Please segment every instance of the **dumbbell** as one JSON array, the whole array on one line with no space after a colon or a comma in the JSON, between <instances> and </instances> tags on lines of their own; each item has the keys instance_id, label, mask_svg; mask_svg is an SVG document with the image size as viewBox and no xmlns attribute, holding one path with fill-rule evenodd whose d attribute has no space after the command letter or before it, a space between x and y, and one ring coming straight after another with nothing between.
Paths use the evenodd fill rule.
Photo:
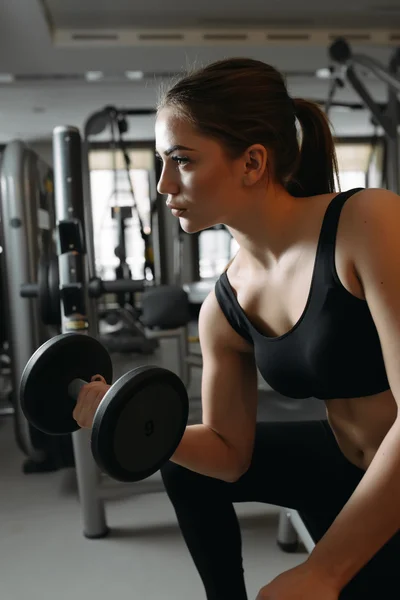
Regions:
<instances>
[{"instance_id":1,"label":"dumbbell","mask_svg":"<svg viewBox=\"0 0 400 600\"><path fill-rule=\"evenodd\" d=\"M172 456L180 442L187 424L189 404L186 388L178 376L166 369L154 366L143 366L126 373L111 386L103 398L95 414L91 434L91 449L95 460L102 471L117 480L127 482L139 481L153 474ZM112 381L112 364L108 352L98 340L86 335L70 333L58 335L47 341L32 355L23 372L20 387L20 401L24 415L33 426L47 434L62 435L76 431L80 428L72 416L81 387L97 374L101 374L109 385Z\"/></svg>"}]
</instances>

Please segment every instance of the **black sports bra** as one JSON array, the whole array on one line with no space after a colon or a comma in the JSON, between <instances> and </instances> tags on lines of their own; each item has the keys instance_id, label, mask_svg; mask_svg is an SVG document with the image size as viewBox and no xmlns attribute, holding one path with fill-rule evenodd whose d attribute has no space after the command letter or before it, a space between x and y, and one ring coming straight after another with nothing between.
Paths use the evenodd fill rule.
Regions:
<instances>
[{"instance_id":1,"label":"black sports bra","mask_svg":"<svg viewBox=\"0 0 400 600\"><path fill-rule=\"evenodd\" d=\"M229 282L226 271L221 275L215 286L216 297L227 320L237 333L254 345L255 356L258 369L265 380L273 389L288 397L297 398L315 397L320 399L349 398L373 395L389 389L379 337L366 301L353 296L340 282L335 265L335 242L339 219L342 208L347 199L362 188L358 188L337 195L330 203L325 214L319 238L310 291L305 309L299 320L290 331L281 336L271 337L261 333L250 321L240 306Z\"/></svg>"}]
</instances>

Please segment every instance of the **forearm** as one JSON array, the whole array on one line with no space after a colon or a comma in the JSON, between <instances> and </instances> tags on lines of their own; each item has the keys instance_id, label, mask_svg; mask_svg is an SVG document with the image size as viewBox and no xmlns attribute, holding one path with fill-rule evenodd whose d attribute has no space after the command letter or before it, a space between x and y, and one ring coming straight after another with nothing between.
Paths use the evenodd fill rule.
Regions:
<instances>
[{"instance_id":1,"label":"forearm","mask_svg":"<svg viewBox=\"0 0 400 600\"><path fill-rule=\"evenodd\" d=\"M309 565L325 574L328 578L338 583L339 590L343 588L357 573L384 545L400 529L400 423L396 422L385 438L363 478L351 497L325 535L318 543L308 559Z\"/></svg>"},{"instance_id":2,"label":"forearm","mask_svg":"<svg viewBox=\"0 0 400 600\"><path fill-rule=\"evenodd\" d=\"M182 466L206 476L212 477L230 482L236 480L240 474L238 467L238 461L237 456L233 449L215 432L204 424L187 426L181 441L177 449L170 460Z\"/></svg>"}]
</instances>

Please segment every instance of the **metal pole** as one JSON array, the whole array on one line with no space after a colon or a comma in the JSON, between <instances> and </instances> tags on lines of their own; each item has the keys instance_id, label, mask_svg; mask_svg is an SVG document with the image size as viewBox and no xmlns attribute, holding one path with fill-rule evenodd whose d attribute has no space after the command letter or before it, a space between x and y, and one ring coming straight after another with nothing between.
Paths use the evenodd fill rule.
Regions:
<instances>
[{"instance_id":1,"label":"metal pole","mask_svg":"<svg viewBox=\"0 0 400 600\"><path fill-rule=\"evenodd\" d=\"M277 543L284 551L289 552L293 552L297 550L298 544L298 536L296 531L294 528L290 519L290 515L288 510L284 508L281 508L279 517L279 521L277 539Z\"/></svg>"},{"instance_id":2,"label":"metal pole","mask_svg":"<svg viewBox=\"0 0 400 600\"><path fill-rule=\"evenodd\" d=\"M388 117L391 123L391 135L388 136L387 145L387 185L390 190L398 194L400 193L400 177L399 173L400 165L399 136L398 131L400 116L398 93L400 89L400 80L397 92L393 87L389 85L388 90ZM400 52L398 49L392 57L388 68L395 79L400 69Z\"/></svg>"},{"instance_id":3,"label":"metal pole","mask_svg":"<svg viewBox=\"0 0 400 600\"><path fill-rule=\"evenodd\" d=\"M95 277L96 273L95 254L93 232L93 219L91 195L90 170L89 159L89 144L87 140L82 141L82 174L83 196L83 201L85 225L85 232L88 268L90 278Z\"/></svg>"},{"instance_id":4,"label":"metal pole","mask_svg":"<svg viewBox=\"0 0 400 600\"><path fill-rule=\"evenodd\" d=\"M360 97L380 125L389 137L391 134L392 124L389 118L384 114L382 112L379 105L374 101L369 92L356 74L353 66L350 66L347 70L347 78L353 88Z\"/></svg>"},{"instance_id":5,"label":"metal pole","mask_svg":"<svg viewBox=\"0 0 400 600\"><path fill-rule=\"evenodd\" d=\"M96 269L93 220L92 203L89 158L89 142L85 139L82 144L82 160L81 158L82 170L83 202L84 212L84 228L86 245L88 277L90 280L97 276ZM88 299L91 317L89 324L91 336L97 337L99 333L98 324L98 317L97 304L94 299Z\"/></svg>"},{"instance_id":6,"label":"metal pole","mask_svg":"<svg viewBox=\"0 0 400 600\"><path fill-rule=\"evenodd\" d=\"M84 335L89 333L93 318L87 293L88 271L84 231L85 227L82 174L81 141L79 130L72 127L62 126L56 128L53 133L53 147L57 230L58 234L58 250L60 281L60 292L62 300L62 329L64 333L73 331ZM73 434L73 440L79 496L81 504L83 528L84 535L89 538L104 537L108 532L106 521L104 504L99 495L100 472L91 454L88 431L80 430Z\"/></svg>"},{"instance_id":7,"label":"metal pole","mask_svg":"<svg viewBox=\"0 0 400 600\"><path fill-rule=\"evenodd\" d=\"M164 197L157 192L157 185L161 175L161 166L159 161L155 161L154 166L154 184L155 192L154 197L155 206L152 218L152 229L154 256L156 285L159 285L172 283L172 277L170 271L170 263L168 249L169 245L168 226L166 215L167 210Z\"/></svg>"},{"instance_id":8,"label":"metal pole","mask_svg":"<svg viewBox=\"0 0 400 600\"><path fill-rule=\"evenodd\" d=\"M398 70L388 70L375 59L364 55L356 54L352 58L354 64L358 64L360 66L368 68L379 79L388 85L392 89L400 93L400 81L396 75Z\"/></svg>"}]
</instances>

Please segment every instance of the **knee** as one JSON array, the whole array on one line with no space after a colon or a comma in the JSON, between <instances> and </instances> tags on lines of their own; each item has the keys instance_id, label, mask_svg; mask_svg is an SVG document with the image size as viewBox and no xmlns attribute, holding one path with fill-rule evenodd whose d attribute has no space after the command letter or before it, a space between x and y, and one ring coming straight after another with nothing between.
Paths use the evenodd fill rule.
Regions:
<instances>
[{"instance_id":1,"label":"knee","mask_svg":"<svg viewBox=\"0 0 400 600\"><path fill-rule=\"evenodd\" d=\"M163 482L168 494L180 493L186 489L187 489L190 484L190 476L192 472L185 468L171 461L167 461L161 468L161 474Z\"/></svg>"},{"instance_id":2,"label":"knee","mask_svg":"<svg viewBox=\"0 0 400 600\"><path fill-rule=\"evenodd\" d=\"M187 500L193 503L211 493L211 488L215 492L215 488L218 484L217 480L195 472L170 461L168 461L161 469L161 474L164 485L168 495L174 503Z\"/></svg>"}]
</instances>

